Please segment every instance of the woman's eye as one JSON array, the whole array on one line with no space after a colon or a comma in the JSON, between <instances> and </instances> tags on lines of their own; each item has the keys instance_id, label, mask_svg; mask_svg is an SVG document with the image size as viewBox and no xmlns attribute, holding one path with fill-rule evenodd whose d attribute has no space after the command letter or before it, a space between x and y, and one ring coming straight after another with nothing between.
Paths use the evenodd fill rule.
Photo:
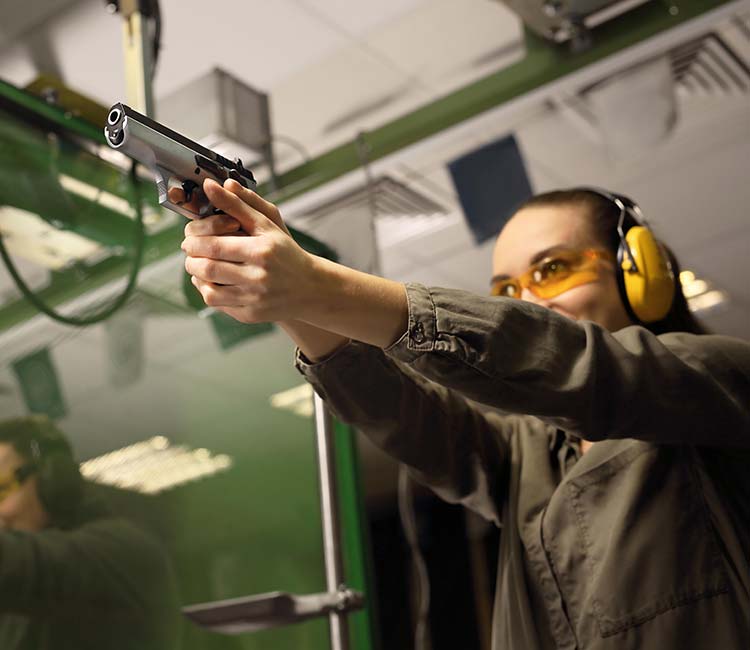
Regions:
<instances>
[{"instance_id":1,"label":"woman's eye","mask_svg":"<svg viewBox=\"0 0 750 650\"><path fill-rule=\"evenodd\" d=\"M516 286L512 283L507 283L499 285L497 288L495 295L505 297L509 297L513 298L517 297L517 290Z\"/></svg>"},{"instance_id":2,"label":"woman's eye","mask_svg":"<svg viewBox=\"0 0 750 650\"><path fill-rule=\"evenodd\" d=\"M567 262L559 258L550 258L539 263L538 267L534 270L534 280L537 282L542 282L559 276L569 271L569 266Z\"/></svg>"}]
</instances>

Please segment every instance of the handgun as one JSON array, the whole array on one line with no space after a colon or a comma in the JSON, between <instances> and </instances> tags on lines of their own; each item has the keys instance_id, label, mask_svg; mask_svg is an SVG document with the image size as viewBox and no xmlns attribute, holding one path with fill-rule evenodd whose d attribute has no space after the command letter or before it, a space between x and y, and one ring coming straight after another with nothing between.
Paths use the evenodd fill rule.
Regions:
<instances>
[{"instance_id":1,"label":"handgun","mask_svg":"<svg viewBox=\"0 0 750 650\"><path fill-rule=\"evenodd\" d=\"M209 201L202 189L203 181L210 177L221 184L230 177L248 189L255 190L257 185L252 172L246 169L239 158L230 160L219 154L157 122L122 103L112 105L108 114L104 132L107 143L113 148L121 151L150 169L156 181L159 201L161 205L192 219L205 217L220 212ZM184 202L174 203L169 199L168 191L173 187L182 188L185 198ZM186 209L183 205L189 203L197 207L197 212Z\"/></svg>"}]
</instances>

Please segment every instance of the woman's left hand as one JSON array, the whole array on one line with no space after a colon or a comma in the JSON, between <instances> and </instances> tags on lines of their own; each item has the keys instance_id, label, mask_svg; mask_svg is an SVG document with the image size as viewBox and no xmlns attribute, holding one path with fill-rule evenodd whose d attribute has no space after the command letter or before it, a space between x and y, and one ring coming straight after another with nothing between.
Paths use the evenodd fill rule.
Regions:
<instances>
[{"instance_id":1,"label":"woman's left hand","mask_svg":"<svg viewBox=\"0 0 750 650\"><path fill-rule=\"evenodd\" d=\"M227 180L223 187L214 181L207 179L202 187L212 204L225 213L187 223L182 249L187 253L185 267L207 305L227 313L235 319L247 323L303 319L306 306L319 289L316 285L316 258L302 249L292 238L281 217L278 208L233 180ZM227 215L238 222L245 236L232 235Z\"/></svg>"}]
</instances>

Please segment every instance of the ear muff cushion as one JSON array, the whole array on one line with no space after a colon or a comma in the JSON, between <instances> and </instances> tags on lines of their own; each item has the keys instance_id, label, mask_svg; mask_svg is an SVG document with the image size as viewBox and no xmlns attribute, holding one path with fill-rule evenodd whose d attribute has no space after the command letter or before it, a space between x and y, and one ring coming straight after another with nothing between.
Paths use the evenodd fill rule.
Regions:
<instances>
[{"instance_id":1,"label":"ear muff cushion","mask_svg":"<svg viewBox=\"0 0 750 650\"><path fill-rule=\"evenodd\" d=\"M38 472L38 490L40 499L45 509L57 523L66 523L74 516L79 507L82 496L83 484L81 475L77 464L71 456L63 452L52 452L45 456L41 461Z\"/></svg>"},{"instance_id":2,"label":"ear muff cushion","mask_svg":"<svg viewBox=\"0 0 750 650\"><path fill-rule=\"evenodd\" d=\"M637 271L633 271L629 256L623 251L620 256L622 279L629 306L638 319L645 323L661 320L667 315L674 299L675 287L675 279L667 256L649 229L643 226L634 226L627 231L625 238L636 263Z\"/></svg>"}]
</instances>

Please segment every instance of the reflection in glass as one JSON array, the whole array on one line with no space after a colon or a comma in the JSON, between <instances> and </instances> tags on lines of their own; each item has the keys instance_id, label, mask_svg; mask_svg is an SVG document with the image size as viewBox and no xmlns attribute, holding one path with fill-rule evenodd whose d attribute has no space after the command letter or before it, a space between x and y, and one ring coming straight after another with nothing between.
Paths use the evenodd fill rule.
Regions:
<instances>
[{"instance_id":1,"label":"reflection in glass","mask_svg":"<svg viewBox=\"0 0 750 650\"><path fill-rule=\"evenodd\" d=\"M66 439L46 416L33 416L0 421L0 648L7 650L89 649L130 650L170 650L178 648L179 627L177 590L168 557L155 538L123 517L115 516L100 497L93 496L83 480Z\"/></svg>"}]
</instances>

